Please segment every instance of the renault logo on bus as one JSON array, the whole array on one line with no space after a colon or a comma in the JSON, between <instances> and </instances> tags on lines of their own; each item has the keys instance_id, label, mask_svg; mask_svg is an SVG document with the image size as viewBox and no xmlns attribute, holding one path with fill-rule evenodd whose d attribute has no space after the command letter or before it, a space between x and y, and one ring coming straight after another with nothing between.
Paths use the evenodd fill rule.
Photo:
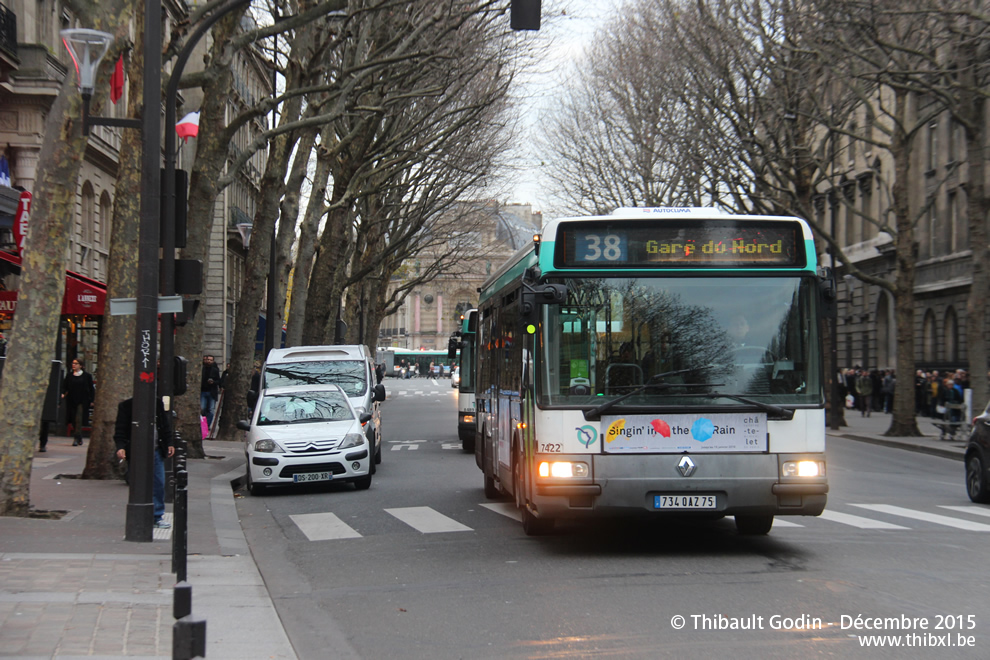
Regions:
<instances>
[{"instance_id":1,"label":"renault logo on bus","mask_svg":"<svg viewBox=\"0 0 990 660\"><path fill-rule=\"evenodd\" d=\"M689 477L694 473L696 466L692 459L688 456L683 456L676 467L683 477Z\"/></svg>"}]
</instances>

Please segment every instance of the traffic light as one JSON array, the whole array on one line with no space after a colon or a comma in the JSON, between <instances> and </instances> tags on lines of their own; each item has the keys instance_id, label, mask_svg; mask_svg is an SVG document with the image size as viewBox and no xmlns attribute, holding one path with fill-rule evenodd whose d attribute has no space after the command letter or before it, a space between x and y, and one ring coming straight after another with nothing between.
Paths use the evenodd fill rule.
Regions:
<instances>
[{"instance_id":1,"label":"traffic light","mask_svg":"<svg viewBox=\"0 0 990 660\"><path fill-rule=\"evenodd\" d=\"M173 396L179 396L187 392L188 366L188 360L182 356L175 355L173 363Z\"/></svg>"},{"instance_id":2,"label":"traffic light","mask_svg":"<svg viewBox=\"0 0 990 660\"><path fill-rule=\"evenodd\" d=\"M510 26L512 30L539 30L541 17L541 0L511 0L510 9Z\"/></svg>"}]
</instances>

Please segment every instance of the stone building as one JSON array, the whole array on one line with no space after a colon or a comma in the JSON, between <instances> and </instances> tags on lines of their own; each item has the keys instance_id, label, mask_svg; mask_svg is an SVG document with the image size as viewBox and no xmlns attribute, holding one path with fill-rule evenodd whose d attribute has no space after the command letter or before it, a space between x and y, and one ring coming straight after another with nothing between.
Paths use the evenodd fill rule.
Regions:
<instances>
[{"instance_id":1,"label":"stone building","mask_svg":"<svg viewBox=\"0 0 990 660\"><path fill-rule=\"evenodd\" d=\"M60 0L4 0L0 7L0 160L10 173L10 184L0 180L0 332L9 332L15 310L20 258L16 255L13 227L19 196L35 187L45 117L66 75L75 76L70 57L58 34L64 28L87 27ZM64 309L61 340L67 351L63 358L82 357L89 371L98 372L96 361L105 299L111 223L122 131L126 129L97 126L91 128L87 149L77 185L77 200L66 261L68 272L67 301L71 285L87 287L79 299L90 304ZM200 313L206 314L205 351L220 356L229 356L234 310L240 295L240 278L245 252L238 226L252 217L265 153L258 153L217 200ZM230 116L272 93L270 64L259 49L251 48L240 53L234 65L235 89L229 100ZM163 0L163 36L167 38L175 21L187 20L190 4L181 0ZM232 158L265 127L263 119L240 130L230 148ZM200 92L194 89L181 92L177 101L177 118L200 107ZM176 167L189 169L197 151L194 137L184 144L180 139ZM125 79L123 96L117 104L107 103L102 115L120 118L126 117L128 86ZM199 61L210 40L206 37L191 58L187 73Z\"/></svg>"},{"instance_id":2,"label":"stone building","mask_svg":"<svg viewBox=\"0 0 990 660\"><path fill-rule=\"evenodd\" d=\"M478 247L458 265L454 272L442 275L434 280L414 287L397 313L384 319L379 330L379 348L403 348L415 350L446 349L448 338L460 325L461 314L477 306L479 295L478 290L490 274L516 251L532 240L533 235L542 230L542 214L533 211L530 205L489 202L473 203L472 242ZM416 267L413 263L411 273L415 275Z\"/></svg>"},{"instance_id":3,"label":"stone building","mask_svg":"<svg viewBox=\"0 0 990 660\"><path fill-rule=\"evenodd\" d=\"M966 197L964 186L969 176L962 128L946 111L925 124L914 141L908 188L911 217L916 218L915 235L918 248L914 288L916 365L924 370L970 368L965 330L966 302L971 282L972 253L965 213ZM858 270L893 281L895 266L895 251L892 237L864 218L892 218L889 191L894 165L889 151L845 136L831 163L836 186L820 190L815 199L816 221L834 236ZM894 300L888 292L847 275L845 269L838 266L838 367L892 368L896 366L896 325ZM913 96L907 124L928 114L925 99ZM860 112L847 129L854 136L867 127L866 112Z\"/></svg>"}]
</instances>

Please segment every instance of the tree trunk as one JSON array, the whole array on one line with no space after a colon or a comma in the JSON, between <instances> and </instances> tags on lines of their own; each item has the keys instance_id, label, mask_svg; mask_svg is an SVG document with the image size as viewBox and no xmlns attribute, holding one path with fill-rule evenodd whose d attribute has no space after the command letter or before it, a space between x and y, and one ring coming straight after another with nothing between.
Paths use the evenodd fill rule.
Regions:
<instances>
[{"instance_id":1,"label":"tree trunk","mask_svg":"<svg viewBox=\"0 0 990 660\"><path fill-rule=\"evenodd\" d=\"M325 202L326 190L331 168L331 152L323 146L329 141L330 126L323 130L321 138L321 146L316 149L316 166L313 178L313 184L306 212L300 227L288 321L287 346L297 346L302 344L310 281L317 250L319 225L325 211Z\"/></svg>"},{"instance_id":2,"label":"tree trunk","mask_svg":"<svg viewBox=\"0 0 990 660\"><path fill-rule=\"evenodd\" d=\"M118 403L133 396L134 355L132 351L121 350L121 346L133 346L135 339L135 321L133 316L110 316L108 300L118 298L133 298L137 296L138 250L140 215L141 159L142 136L139 130L125 129L122 133L114 200L107 283L107 303L102 322L98 364L105 366L100 371L95 401L91 435L87 450L86 463L82 476L86 479L121 479L124 471L115 456L113 436ZM143 98L141 86L144 58L142 48L133 49L128 68L128 78L131 82L128 97L127 117L139 117ZM143 25L143 14L136 20Z\"/></svg>"},{"instance_id":3,"label":"tree trunk","mask_svg":"<svg viewBox=\"0 0 990 660\"><path fill-rule=\"evenodd\" d=\"M894 408L890 427L884 435L891 436L921 436L915 417L914 373L915 369L914 324L914 289L917 248L914 239L913 221L910 215L907 184L910 171L911 139L904 131L904 119L906 114L907 92L902 89L895 89L895 117L891 148L895 172L891 190L896 229L895 274L895 301L897 356Z\"/></svg>"},{"instance_id":4,"label":"tree trunk","mask_svg":"<svg viewBox=\"0 0 990 660\"><path fill-rule=\"evenodd\" d=\"M0 515L27 516L30 506L30 476L34 445L39 436L42 405L48 383L48 365L54 352L66 277L65 256L69 246L77 192L75 183L78 179L87 140L81 133L78 120L80 101L74 76L68 75L64 80L45 122L45 140L41 149L32 207L30 230L25 240L18 303L13 322L0 394Z\"/></svg>"}]
</instances>

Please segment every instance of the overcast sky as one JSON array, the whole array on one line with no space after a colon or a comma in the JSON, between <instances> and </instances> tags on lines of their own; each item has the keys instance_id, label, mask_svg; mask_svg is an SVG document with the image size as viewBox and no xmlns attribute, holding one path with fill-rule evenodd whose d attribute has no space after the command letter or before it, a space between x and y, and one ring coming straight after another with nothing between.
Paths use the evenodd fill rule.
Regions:
<instances>
[{"instance_id":1,"label":"overcast sky","mask_svg":"<svg viewBox=\"0 0 990 660\"><path fill-rule=\"evenodd\" d=\"M543 0L543 21L540 31L527 33L526 40L544 40L552 43L551 61L559 63L546 67L547 71L537 76L533 83L532 108L526 111L525 116L529 125L524 144L531 144L539 128L536 122L543 107L554 98L555 88L564 82L562 74L573 59L579 57L598 27L605 23L621 0ZM513 188L508 201L516 203L531 203L534 211L545 211L549 201L542 192L537 177L539 155L526 153L526 168Z\"/></svg>"}]
</instances>

